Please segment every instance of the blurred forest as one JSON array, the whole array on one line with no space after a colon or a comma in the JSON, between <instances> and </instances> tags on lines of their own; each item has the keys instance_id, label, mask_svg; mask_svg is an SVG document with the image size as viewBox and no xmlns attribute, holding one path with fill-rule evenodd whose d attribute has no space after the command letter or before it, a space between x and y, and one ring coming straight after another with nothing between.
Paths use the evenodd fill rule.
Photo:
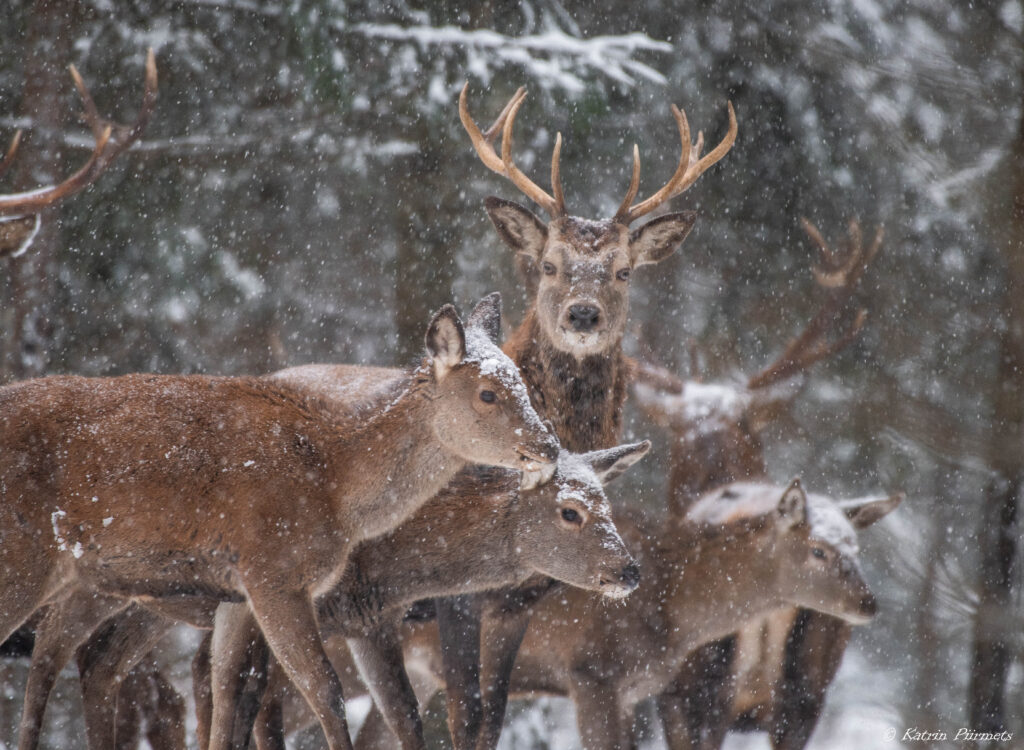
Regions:
<instances>
[{"instance_id":1,"label":"blurred forest","mask_svg":"<svg viewBox=\"0 0 1024 750\"><path fill-rule=\"evenodd\" d=\"M562 172L570 212L595 219L612 215L628 185L633 142L643 159L642 195L662 185L675 167L680 147L668 104L677 103L714 144L725 133L727 100L735 105L740 133L734 150L670 208L697 210L698 226L675 257L634 274L629 352L642 353L684 376L735 379L764 367L815 312L821 299L810 272L815 250L799 226L806 215L833 241L844 237L848 218L886 226L885 242L859 293L871 317L856 343L811 371L794 405L767 435L770 473L840 497L903 490L908 501L862 540L861 558L882 606L878 619L857 631L812 747L880 747L886 727L1007 729L1024 738L1024 608L1020 512L1024 464L1024 10L1021 0L957 0L591 1L364 2L357 0L5 0L0 33L0 137L24 127L28 139L2 191L45 185L84 162L92 143L65 66L78 66L102 112L129 122L139 107L146 47L155 49L161 85L156 113L143 138L96 185L50 213L30 253L7 262L0 279L0 380L54 373L259 373L306 362L404 363L418 353L428 313L451 299L462 309L495 288L505 295L506 325L518 323L524 300L514 261L482 211L485 195L525 200L479 163L457 118L457 93L468 79L474 116L488 124L520 84L531 93L517 120L518 164L544 187L555 132L563 133ZM614 502L662 508L668 437L632 411L627 435L655 439L655 458L612 493ZM505 748L566 747L541 739L540 722L568 723L545 704L516 710ZM50 746L75 747L82 734L73 681L61 688L47 726ZM13 737L26 667L0 665L0 736ZM174 673L187 689L187 662Z\"/></svg>"}]
</instances>

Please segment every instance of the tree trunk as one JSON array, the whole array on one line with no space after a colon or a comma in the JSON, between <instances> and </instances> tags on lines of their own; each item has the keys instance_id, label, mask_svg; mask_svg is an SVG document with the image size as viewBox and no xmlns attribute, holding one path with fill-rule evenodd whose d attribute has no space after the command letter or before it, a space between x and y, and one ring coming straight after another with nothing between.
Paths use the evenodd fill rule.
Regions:
<instances>
[{"instance_id":1,"label":"tree trunk","mask_svg":"<svg viewBox=\"0 0 1024 750\"><path fill-rule=\"evenodd\" d=\"M1005 692L1008 674L1013 660L1012 639L1019 624L1011 622L1014 569L1019 545L1018 518L1019 497L1024 481L1024 459L1021 442L1024 437L1024 117L1022 113L1018 134L1009 161L1012 193L1008 220L1002 246L1007 275L1002 308L1003 327L1000 336L1000 359L994 409L995 416L991 462L999 477L987 487L985 507L979 531L980 569L979 603L976 615L969 695L969 727L980 732L1000 732L1007 729Z\"/></svg>"},{"instance_id":2,"label":"tree trunk","mask_svg":"<svg viewBox=\"0 0 1024 750\"><path fill-rule=\"evenodd\" d=\"M32 127L14 165L14 190L25 190L60 180L62 153L59 135L69 112L68 96L71 80L67 72L80 11L79 4L71 0L36 0L26 26L30 52L25 62L25 85L20 114L31 121ZM60 244L60 231L57 215L59 208L51 208L42 212L42 226L29 251L9 263L10 316L5 338L6 355L3 364L4 379L32 377L45 373L52 352L55 327L52 315L57 273L56 251Z\"/></svg>"}]
</instances>

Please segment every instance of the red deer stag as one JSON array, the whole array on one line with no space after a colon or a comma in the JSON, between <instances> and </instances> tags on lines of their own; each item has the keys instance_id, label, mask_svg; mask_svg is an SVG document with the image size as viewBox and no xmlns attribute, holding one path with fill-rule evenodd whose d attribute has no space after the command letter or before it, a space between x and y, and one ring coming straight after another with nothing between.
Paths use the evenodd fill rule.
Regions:
<instances>
[{"instance_id":1,"label":"red deer stag","mask_svg":"<svg viewBox=\"0 0 1024 750\"><path fill-rule=\"evenodd\" d=\"M387 407L352 430L340 432L291 389L259 379L140 375L106 378L50 377L0 388L0 477L6 489L6 502L0 510L0 634L4 639L41 606L51 605L37 631L36 649L50 654L77 647L102 620L126 606L130 599L179 601L190 596L248 602L271 649L319 718L331 748L350 748L340 683L325 653L316 624L313 600L337 582L355 543L394 528L445 485L468 462L537 469L556 460L558 445L534 413L515 367L488 336L499 308L492 296L473 315L484 322L465 329L453 307L445 306L431 321L426 334L427 358L400 383ZM48 658L34 660L24 706L27 720L41 715L53 669ZM34 746L38 721L22 724L22 750ZM46 627L50 619L63 623L63 630Z\"/></svg>"},{"instance_id":2,"label":"red deer stag","mask_svg":"<svg viewBox=\"0 0 1024 750\"><path fill-rule=\"evenodd\" d=\"M84 105L84 117L92 132L95 142L91 156L80 169L59 184L12 194L0 195L0 257L19 256L28 249L40 227L40 211L81 190L95 181L115 159L135 142L148 124L155 104L157 92L157 75L154 52L150 49L147 55L143 101L135 122L129 126L110 122L101 118L89 92L75 67L70 65L70 72ZM22 134L20 130L15 133L6 155L0 163L0 178L6 173L14 161Z\"/></svg>"},{"instance_id":3,"label":"red deer stag","mask_svg":"<svg viewBox=\"0 0 1024 750\"><path fill-rule=\"evenodd\" d=\"M787 487L758 483L734 483L713 492L691 510L690 517L679 523L618 523L644 574L645 585L613 610L589 593L567 588L536 603L511 676L510 693L524 697L543 695L570 696L576 703L580 737L587 750L633 747L631 734L633 710L638 702L662 692L674 679L687 654L699 645L733 631L737 624L787 605L809 606L855 623L867 622L875 612L875 599L859 572L855 532L846 515L868 513L878 504L891 509L899 498L865 501L842 506L826 496L806 495L797 480ZM403 640L410 673L428 673L437 669L436 635L430 627L417 627ZM387 748L392 739L360 737L360 748ZM442 684L435 670L434 686Z\"/></svg>"},{"instance_id":4,"label":"red deer stag","mask_svg":"<svg viewBox=\"0 0 1024 750\"><path fill-rule=\"evenodd\" d=\"M468 111L468 83L460 95L459 114L478 157L489 169L507 178L551 217L546 223L522 205L491 196L484 205L501 239L516 253L521 266L532 280L528 285L531 301L524 320L503 347L520 368L536 409L552 422L562 444L575 452L609 447L618 442L629 371L621 346L628 316L630 276L638 267L663 261L685 240L697 217L691 211L663 215L631 231L629 226L683 192L732 148L738 129L732 106L728 105L729 127L727 135L712 151L702 156L703 134L692 144L687 116L672 106L683 149L676 170L665 186L638 203L640 164L638 148L634 146L632 180L620 206L611 219L591 220L568 214L558 169L562 135L557 136L551 162L552 193L543 190L516 166L512 157L512 132L515 118L526 97L525 88L517 91L494 123L482 133ZM494 645L485 657L507 665L494 671L500 684L479 687L481 598L447 600L437 604L447 671L449 724L456 749L475 748L482 720L500 729L505 705L500 675L509 668L525 626L522 604L551 586L542 580L521 590L487 598L499 606L505 617L492 623ZM500 155L494 144L501 135ZM487 700L486 720L481 695Z\"/></svg>"},{"instance_id":5,"label":"red deer stag","mask_svg":"<svg viewBox=\"0 0 1024 750\"><path fill-rule=\"evenodd\" d=\"M794 379L815 363L837 352L858 336L867 313L850 304L867 267L881 248L881 228L866 247L858 224L851 221L847 246L837 253L831 249L817 229L805 220L804 227L823 258L814 275L829 296L814 318L776 361L741 385L726 383L680 382L670 374L648 366L638 367L637 402L645 415L672 431L668 505L672 518L683 518L695 497L731 481L761 479L766 476L760 431L786 407L776 387ZM825 692L837 670L850 635L849 624L815 611L790 609L746 626L737 636L698 649L688 659L679 679L658 701L671 750L719 747L730 725L768 731L776 747L797 750L805 745L823 707ZM878 518L860 515L853 523L861 529Z\"/></svg>"}]
</instances>

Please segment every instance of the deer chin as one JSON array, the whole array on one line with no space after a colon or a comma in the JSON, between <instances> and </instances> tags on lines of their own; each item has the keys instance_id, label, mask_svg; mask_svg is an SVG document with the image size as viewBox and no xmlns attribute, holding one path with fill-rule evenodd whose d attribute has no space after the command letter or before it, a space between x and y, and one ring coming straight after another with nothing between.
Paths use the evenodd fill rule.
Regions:
<instances>
[{"instance_id":1,"label":"deer chin","mask_svg":"<svg viewBox=\"0 0 1024 750\"><path fill-rule=\"evenodd\" d=\"M611 347L615 342L613 337L609 335L608 329L593 331L579 332L565 326L559 326L560 349L579 358L602 353Z\"/></svg>"},{"instance_id":2,"label":"deer chin","mask_svg":"<svg viewBox=\"0 0 1024 750\"><path fill-rule=\"evenodd\" d=\"M599 593L605 598L615 600L620 600L624 599L636 589L636 584L632 585L620 582L612 581L606 579L602 579L599 583Z\"/></svg>"}]
</instances>

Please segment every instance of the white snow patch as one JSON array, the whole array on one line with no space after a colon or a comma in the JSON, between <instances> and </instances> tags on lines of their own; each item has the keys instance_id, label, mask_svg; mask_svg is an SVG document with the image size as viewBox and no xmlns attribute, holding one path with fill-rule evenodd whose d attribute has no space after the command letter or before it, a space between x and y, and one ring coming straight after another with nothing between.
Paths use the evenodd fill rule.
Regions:
<instances>
[{"instance_id":1,"label":"white snow patch","mask_svg":"<svg viewBox=\"0 0 1024 750\"><path fill-rule=\"evenodd\" d=\"M115 517L111 516L107 517L102 520L102 525L105 527L109 527L113 521Z\"/></svg>"}]
</instances>

